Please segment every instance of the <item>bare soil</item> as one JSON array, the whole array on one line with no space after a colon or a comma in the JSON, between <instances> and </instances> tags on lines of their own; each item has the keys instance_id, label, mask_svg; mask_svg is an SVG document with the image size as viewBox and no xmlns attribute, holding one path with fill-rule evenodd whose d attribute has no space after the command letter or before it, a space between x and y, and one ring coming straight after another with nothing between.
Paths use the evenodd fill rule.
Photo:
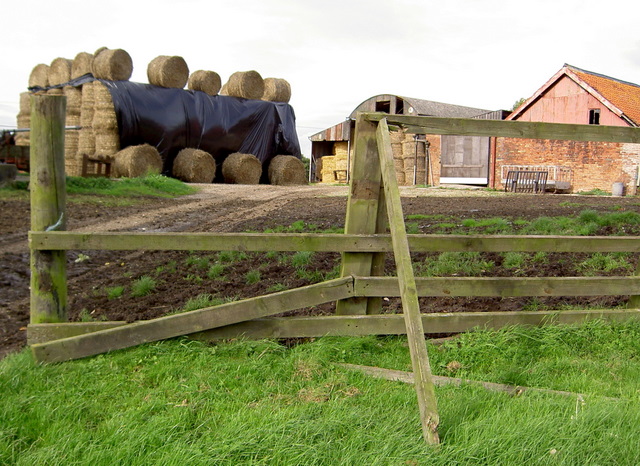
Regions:
<instances>
[{"instance_id":1,"label":"bare soil","mask_svg":"<svg viewBox=\"0 0 640 466\"><path fill-rule=\"evenodd\" d=\"M307 273L300 273L288 254L253 253L243 260L230 260L224 264L223 279L210 276L209 267L221 258L215 253L167 251L68 251L69 317L71 321L84 319L133 321L154 318L179 309L191 298L206 293L216 297L232 299L261 295L279 288L302 286L335 274L340 257L338 253L316 253L303 268ZM68 231L246 232L288 226L300 220L324 229L344 226L348 188L344 186L308 186L300 187L214 185L199 185L201 192L176 199L147 199L133 206L115 207L92 203L70 202L68 206ZM640 203L637 198L559 195L532 195L469 190L426 188L422 189L402 189L404 214L445 215L458 219L475 218L533 219L543 216L574 216L587 209L603 212L626 210L640 212ZM0 200L0 357L22 348L26 343L26 327L29 321L29 256L27 238L30 211L28 201ZM440 299L421 299L422 312L477 312L521 309L528 303L525 299L475 298L444 298ZM519 273L525 276L574 276L580 255L552 255L547 264L526 265ZM550 306L563 304L615 306L622 303L625 297L602 298L586 297L571 300L549 299L543 304ZM131 282L142 276L153 277L156 288L148 296L131 297ZM496 264L490 275L511 276L514 270L501 267L502 255L494 254L486 257ZM333 312L333 303L296 312L310 314L327 314ZM385 303L384 312L397 312L400 308L398 301L393 299ZM107 291L119 286L125 288L122 296L109 299ZM424 219L419 226L421 232L430 234L430 222ZM246 273L257 270L260 274L259 280L252 284ZM393 262L388 258L387 271L393 275ZM630 227L626 234L640 235Z\"/></svg>"}]
</instances>

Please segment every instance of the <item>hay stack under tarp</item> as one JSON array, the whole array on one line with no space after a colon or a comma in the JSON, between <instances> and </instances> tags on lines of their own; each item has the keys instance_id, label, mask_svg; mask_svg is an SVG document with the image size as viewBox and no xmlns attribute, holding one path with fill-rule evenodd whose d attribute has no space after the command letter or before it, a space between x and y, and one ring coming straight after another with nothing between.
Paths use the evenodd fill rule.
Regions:
<instances>
[{"instance_id":1,"label":"hay stack under tarp","mask_svg":"<svg viewBox=\"0 0 640 466\"><path fill-rule=\"evenodd\" d=\"M176 88L181 89L185 87L189 78L189 70L186 61L181 56L166 56L162 55L153 59L149 64L147 68L147 75L150 84L157 86L168 88Z\"/></svg>"},{"instance_id":2,"label":"hay stack under tarp","mask_svg":"<svg viewBox=\"0 0 640 466\"><path fill-rule=\"evenodd\" d=\"M222 165L222 173L225 183L236 184L259 184L262 173L262 165L258 158L252 154L236 153L231 153L224 161Z\"/></svg>"},{"instance_id":3,"label":"hay stack under tarp","mask_svg":"<svg viewBox=\"0 0 640 466\"><path fill-rule=\"evenodd\" d=\"M188 81L188 89L196 91L202 91L209 95L215 96L220 92L221 86L221 79L218 73L213 71L201 70L197 70L190 75Z\"/></svg>"},{"instance_id":4,"label":"hay stack under tarp","mask_svg":"<svg viewBox=\"0 0 640 466\"><path fill-rule=\"evenodd\" d=\"M82 92L80 88L71 86L64 86L63 89L63 93L67 99L66 106L66 110L67 114L71 113L79 116L81 111L82 99Z\"/></svg>"},{"instance_id":5,"label":"hay stack under tarp","mask_svg":"<svg viewBox=\"0 0 640 466\"><path fill-rule=\"evenodd\" d=\"M106 49L101 51L94 57L92 69L95 78L114 81L125 81L130 79L133 71L133 63L130 55L125 50L119 49Z\"/></svg>"},{"instance_id":6,"label":"hay stack under tarp","mask_svg":"<svg viewBox=\"0 0 640 466\"><path fill-rule=\"evenodd\" d=\"M94 86L95 82L84 83L82 87L82 98L80 116L80 125L82 128L79 133L78 148L79 155L93 155L95 152L95 137L93 128L94 108Z\"/></svg>"},{"instance_id":7,"label":"hay stack under tarp","mask_svg":"<svg viewBox=\"0 0 640 466\"><path fill-rule=\"evenodd\" d=\"M270 184L287 186L294 185L302 185L307 184L307 179L303 162L296 157L288 155L278 155L270 161L268 172L268 176Z\"/></svg>"},{"instance_id":8,"label":"hay stack under tarp","mask_svg":"<svg viewBox=\"0 0 640 466\"><path fill-rule=\"evenodd\" d=\"M226 89L227 95L249 99L261 99L264 93L264 81L260 74L256 71L252 70L250 71L241 71L233 73L230 77L226 85Z\"/></svg>"},{"instance_id":9,"label":"hay stack under tarp","mask_svg":"<svg viewBox=\"0 0 640 466\"><path fill-rule=\"evenodd\" d=\"M51 64L49 68L48 75L48 81L50 86L66 83L71 80L71 73L72 61L68 59L59 57L54 59Z\"/></svg>"},{"instance_id":10,"label":"hay stack under tarp","mask_svg":"<svg viewBox=\"0 0 640 466\"><path fill-rule=\"evenodd\" d=\"M19 112L16 117L17 128L30 128L30 99L31 93L27 92L20 93L19 106ZM29 145L30 141L29 132L19 132L15 134L15 141L16 145L25 146Z\"/></svg>"},{"instance_id":11,"label":"hay stack under tarp","mask_svg":"<svg viewBox=\"0 0 640 466\"><path fill-rule=\"evenodd\" d=\"M276 102L281 102L288 103L291 97L291 89L290 84L286 80L278 78L273 78L269 77L264 79L264 92L261 100Z\"/></svg>"},{"instance_id":12,"label":"hay stack under tarp","mask_svg":"<svg viewBox=\"0 0 640 466\"><path fill-rule=\"evenodd\" d=\"M29 77L28 83L28 87L40 87L44 88L48 87L49 83L48 79L49 71L49 65L45 64L37 64L32 70Z\"/></svg>"},{"instance_id":13,"label":"hay stack under tarp","mask_svg":"<svg viewBox=\"0 0 640 466\"><path fill-rule=\"evenodd\" d=\"M160 174L163 164L162 159L156 148L148 144L141 144L143 145L130 146L116 153L114 157L114 162L112 168L114 177L126 177L130 178L144 176L148 174Z\"/></svg>"},{"instance_id":14,"label":"hay stack under tarp","mask_svg":"<svg viewBox=\"0 0 640 466\"><path fill-rule=\"evenodd\" d=\"M84 75L92 72L92 68L94 57L95 56L91 54L86 52L79 52L73 60L71 68L71 79L75 79Z\"/></svg>"},{"instance_id":15,"label":"hay stack under tarp","mask_svg":"<svg viewBox=\"0 0 640 466\"><path fill-rule=\"evenodd\" d=\"M216 169L216 164L212 155L207 152L197 149L187 148L180 151L173 162L173 166L172 173L174 177L186 182L197 183L211 183L215 177Z\"/></svg>"}]
</instances>

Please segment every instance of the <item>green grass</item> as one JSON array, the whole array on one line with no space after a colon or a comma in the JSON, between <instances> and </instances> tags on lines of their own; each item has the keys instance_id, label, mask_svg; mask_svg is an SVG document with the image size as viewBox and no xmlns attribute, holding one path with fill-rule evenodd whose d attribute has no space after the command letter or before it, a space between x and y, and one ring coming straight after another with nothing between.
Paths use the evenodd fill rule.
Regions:
<instances>
[{"instance_id":1,"label":"green grass","mask_svg":"<svg viewBox=\"0 0 640 466\"><path fill-rule=\"evenodd\" d=\"M636 385L640 375L640 323L610 324L594 322L575 327L511 328L496 332L476 331L438 347L428 346L434 373L470 379L584 393L584 399L528 392L515 398L471 385L437 387L441 445L437 448L427 446L422 439L414 390L411 385L375 379L336 365L343 362L406 370L411 368L406 337L324 338L289 348L272 341L236 341L213 346L181 338L63 364L37 365L27 350L0 361L0 464L85 464L294 465L394 465L639 464L637 421L640 417L640 394Z\"/></svg>"},{"instance_id":2,"label":"green grass","mask_svg":"<svg viewBox=\"0 0 640 466\"><path fill-rule=\"evenodd\" d=\"M482 257L481 253L475 252L443 252L434 257L430 257L423 262L414 264L416 269L416 275L420 276L429 277L449 276L453 275L464 276L476 276L491 270L495 265L492 261L488 261Z\"/></svg>"},{"instance_id":3,"label":"green grass","mask_svg":"<svg viewBox=\"0 0 640 466\"><path fill-rule=\"evenodd\" d=\"M132 282L131 287L131 297L140 297L150 295L157 286L157 281L149 276L142 276Z\"/></svg>"},{"instance_id":4,"label":"green grass","mask_svg":"<svg viewBox=\"0 0 640 466\"><path fill-rule=\"evenodd\" d=\"M258 269L254 269L249 271L245 274L245 282L247 285L251 285L257 283L261 280L261 273Z\"/></svg>"},{"instance_id":5,"label":"green grass","mask_svg":"<svg viewBox=\"0 0 640 466\"><path fill-rule=\"evenodd\" d=\"M106 288L106 294L108 299L111 300L119 298L124 294L125 288L124 286L113 286L115 287L110 287Z\"/></svg>"}]
</instances>

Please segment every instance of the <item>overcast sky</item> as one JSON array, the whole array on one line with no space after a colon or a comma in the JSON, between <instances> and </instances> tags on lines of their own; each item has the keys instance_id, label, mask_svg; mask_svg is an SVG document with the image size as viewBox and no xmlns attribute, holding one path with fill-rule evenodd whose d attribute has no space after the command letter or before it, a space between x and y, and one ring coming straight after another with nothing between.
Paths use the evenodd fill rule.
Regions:
<instances>
[{"instance_id":1,"label":"overcast sky","mask_svg":"<svg viewBox=\"0 0 640 466\"><path fill-rule=\"evenodd\" d=\"M15 128L19 94L26 91L30 72L37 63L50 64L55 57L73 58L79 51L91 52L102 46L126 49L134 62L132 81L147 82L146 65L158 55L181 55L193 71L204 68L218 72L224 81L235 71L256 70L264 77L279 77L289 80L303 154L310 155L309 135L344 120L357 105L371 96L387 93L492 110L510 109L516 100L530 96L566 63L640 85L640 33L638 28L639 6L636 0L438 0L245 0L237 1L197 0L141 2L118 0L103 3L62 0L55 2L36 0L19 10L11 8L3 13L2 30L5 45L0 63L0 129Z\"/></svg>"}]
</instances>

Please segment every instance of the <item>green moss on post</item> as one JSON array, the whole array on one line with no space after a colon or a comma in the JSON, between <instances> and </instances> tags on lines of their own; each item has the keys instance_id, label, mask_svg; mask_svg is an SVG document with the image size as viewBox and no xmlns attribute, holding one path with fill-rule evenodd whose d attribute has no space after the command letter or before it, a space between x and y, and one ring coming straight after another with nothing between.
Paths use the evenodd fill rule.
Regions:
<instances>
[{"instance_id":1,"label":"green moss on post","mask_svg":"<svg viewBox=\"0 0 640 466\"><path fill-rule=\"evenodd\" d=\"M31 231L65 230L65 203L66 199L64 157L64 136L66 105L66 96L37 96L31 96L31 140L30 163L31 221ZM31 250L30 323L54 323L67 321L66 251Z\"/></svg>"}]
</instances>

